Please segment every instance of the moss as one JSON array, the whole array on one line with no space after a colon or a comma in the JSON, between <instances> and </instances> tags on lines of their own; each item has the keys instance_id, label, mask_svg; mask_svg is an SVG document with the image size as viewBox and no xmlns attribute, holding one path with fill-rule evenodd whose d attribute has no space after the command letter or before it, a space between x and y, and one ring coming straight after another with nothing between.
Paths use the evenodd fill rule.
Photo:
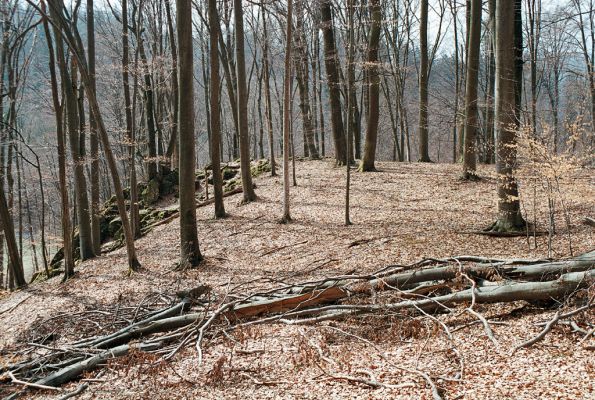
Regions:
<instances>
[{"instance_id":1,"label":"moss","mask_svg":"<svg viewBox=\"0 0 595 400\"><path fill-rule=\"evenodd\" d=\"M140 196L144 204L148 205L153 204L157 202L160 196L160 187L159 182L155 179L151 179L148 183L146 187L142 192Z\"/></svg>"}]
</instances>

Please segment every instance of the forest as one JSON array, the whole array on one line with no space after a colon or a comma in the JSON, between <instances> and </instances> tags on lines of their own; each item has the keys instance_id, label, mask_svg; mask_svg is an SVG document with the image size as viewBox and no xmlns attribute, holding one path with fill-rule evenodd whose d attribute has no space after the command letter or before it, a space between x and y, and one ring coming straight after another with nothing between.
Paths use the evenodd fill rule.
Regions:
<instances>
[{"instance_id":1,"label":"forest","mask_svg":"<svg viewBox=\"0 0 595 400\"><path fill-rule=\"evenodd\" d=\"M0 399L264 399L480 399L595 399L595 0L1 0L0 5Z\"/></svg>"}]
</instances>

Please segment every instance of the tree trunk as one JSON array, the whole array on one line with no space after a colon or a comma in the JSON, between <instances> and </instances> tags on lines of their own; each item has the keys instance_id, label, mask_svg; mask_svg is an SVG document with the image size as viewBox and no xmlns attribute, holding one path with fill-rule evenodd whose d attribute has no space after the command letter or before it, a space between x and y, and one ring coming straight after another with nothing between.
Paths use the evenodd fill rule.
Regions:
<instances>
[{"instance_id":1,"label":"tree trunk","mask_svg":"<svg viewBox=\"0 0 595 400\"><path fill-rule=\"evenodd\" d=\"M428 0L421 0L420 19L420 58L419 81L419 161L424 162L431 162L429 155L428 111L428 71L429 67L427 30L428 22Z\"/></svg>"},{"instance_id":2,"label":"tree trunk","mask_svg":"<svg viewBox=\"0 0 595 400\"><path fill-rule=\"evenodd\" d=\"M296 22L295 49L294 48L295 56L293 58L295 65L297 81L300 99L300 109L302 117L302 127L304 131L305 146L308 156L312 159L316 159L320 158L314 140L314 128L312 120L312 110L310 102L309 79L308 57L306 49L307 43L306 44L305 29L303 19L304 10L301 1L296 2Z\"/></svg>"},{"instance_id":3,"label":"tree trunk","mask_svg":"<svg viewBox=\"0 0 595 400\"><path fill-rule=\"evenodd\" d=\"M172 107L171 129L170 140L166 152L166 157L169 161L171 168L175 168L178 164L177 159L179 150L178 147L178 130L177 126L178 106L179 89L178 85L177 66L178 59L176 42L175 41L175 33L173 21L171 14L171 9L170 0L165 1L166 14L168 26L168 35L170 39L171 54L172 60L172 74L171 83L172 91L171 95Z\"/></svg>"},{"instance_id":4,"label":"tree trunk","mask_svg":"<svg viewBox=\"0 0 595 400\"><path fill-rule=\"evenodd\" d=\"M126 132L126 137L128 144L129 169L130 177L130 220L132 233L136 239L140 236L140 219L138 201L138 190L136 173L135 152L136 152L135 133L133 129L133 119L129 80L129 44L128 35L129 31L128 22L128 11L127 0L122 0L122 41L123 45L122 54L122 76L124 96Z\"/></svg>"},{"instance_id":5,"label":"tree trunk","mask_svg":"<svg viewBox=\"0 0 595 400\"><path fill-rule=\"evenodd\" d=\"M243 202L248 203L256 200L256 195L253 188L250 164L250 146L248 126L248 97L245 64L244 35L244 28L242 0L233 0L234 9L236 65L237 91L237 107L239 130L240 154L241 174L243 190Z\"/></svg>"},{"instance_id":6,"label":"tree trunk","mask_svg":"<svg viewBox=\"0 0 595 400\"><path fill-rule=\"evenodd\" d=\"M496 167L498 178L498 217L491 230L502 232L523 230L525 222L521 215L517 181L514 175L517 154L516 131L518 121L516 117L517 101L516 103L517 87L516 61L515 14L516 2L510 2L498 1L496 7L496 113L495 118L498 138L497 145L497 158Z\"/></svg>"},{"instance_id":7,"label":"tree trunk","mask_svg":"<svg viewBox=\"0 0 595 400\"><path fill-rule=\"evenodd\" d=\"M376 152L379 118L379 83L380 85L378 52L380 40L382 13L380 5L380 0L370 0L369 6L370 10L371 20L366 68L369 82L369 93L368 98L369 102L366 134L363 158L360 167L360 171L375 171L375 165Z\"/></svg>"},{"instance_id":8,"label":"tree trunk","mask_svg":"<svg viewBox=\"0 0 595 400\"><path fill-rule=\"evenodd\" d=\"M66 111L69 142L73 165L73 169L75 186L77 221L79 230L80 252L81 261L94 257L94 250L93 246L89 206L83 160L80 154L80 131L78 110L78 106L75 89L75 81L78 69L73 62L72 66L72 75L68 70L65 57L62 35L59 28L54 27L57 61L61 79ZM49 12L54 13L52 7Z\"/></svg>"},{"instance_id":9,"label":"tree trunk","mask_svg":"<svg viewBox=\"0 0 595 400\"><path fill-rule=\"evenodd\" d=\"M96 122L92 114L89 115L90 137L90 190L91 198L90 202L91 226L93 245L95 255L101 254L101 238L99 208L100 204L99 191L99 165L98 156L99 144L97 134ZM95 48L94 0L87 0L87 32L88 54L89 72L93 91L96 91L96 87Z\"/></svg>"},{"instance_id":10,"label":"tree trunk","mask_svg":"<svg viewBox=\"0 0 595 400\"><path fill-rule=\"evenodd\" d=\"M266 119L268 135L269 149L269 158L271 166L271 176L277 176L276 170L275 153L273 123L271 98L270 83L269 49L269 42L266 18L265 5L264 0L262 0L260 5L263 21L263 44L262 49L263 69L264 91L265 91Z\"/></svg>"},{"instance_id":11,"label":"tree trunk","mask_svg":"<svg viewBox=\"0 0 595 400\"><path fill-rule=\"evenodd\" d=\"M58 81L55 66L55 59L48 19L45 15L43 18L43 25L48 49L50 78L53 105L56 122L59 186L61 201L61 218L62 236L64 256L64 263L65 279L74 274L74 265L72 235L69 205L68 191L66 177L66 154L65 139L63 130L62 109L59 98ZM46 13L45 4L43 1L40 6L44 14Z\"/></svg>"},{"instance_id":12,"label":"tree trunk","mask_svg":"<svg viewBox=\"0 0 595 400\"><path fill-rule=\"evenodd\" d=\"M194 125L193 56L192 25L192 13L191 2L184 0L176 0L177 22L177 34L179 49L178 72L179 86L186 88L179 93L179 111L178 118L179 140L179 193L180 215L180 269L196 267L203 259L199 248L196 219L195 182L195 142Z\"/></svg>"},{"instance_id":13,"label":"tree trunk","mask_svg":"<svg viewBox=\"0 0 595 400\"><path fill-rule=\"evenodd\" d=\"M12 277L16 288L21 288L27 286L27 285L24 275L22 260L20 256L14 230L14 226L7 202L3 187L0 187L0 222L4 231L8 253L10 258L8 265L9 273Z\"/></svg>"},{"instance_id":14,"label":"tree trunk","mask_svg":"<svg viewBox=\"0 0 595 400\"><path fill-rule=\"evenodd\" d=\"M221 152L220 98L219 93L220 78L219 69L219 29L214 29L215 25L219 26L219 20L217 10L217 0L209 0L208 7L209 24L212 28L209 30L210 46L210 92L211 114L210 122L211 126L211 159L215 204L215 218L222 218L226 216L223 198L223 181L220 164Z\"/></svg>"},{"instance_id":15,"label":"tree trunk","mask_svg":"<svg viewBox=\"0 0 595 400\"><path fill-rule=\"evenodd\" d=\"M284 72L284 91L283 114L283 204L283 214L281 222L286 223L291 221L290 208L289 156L291 143L290 142L291 118L291 71L292 49L292 7L292 0L287 0L286 46Z\"/></svg>"},{"instance_id":16,"label":"tree trunk","mask_svg":"<svg viewBox=\"0 0 595 400\"><path fill-rule=\"evenodd\" d=\"M482 0L471 0L471 16L469 37L468 44L468 57L466 79L465 110L465 135L463 161L463 179L470 180L474 180L478 178L476 173L477 151L476 140L479 122L478 117L478 93L481 35L482 11Z\"/></svg>"},{"instance_id":17,"label":"tree trunk","mask_svg":"<svg viewBox=\"0 0 595 400\"><path fill-rule=\"evenodd\" d=\"M345 162L347 150L343 122L341 102L339 63L336 47L332 11L332 4L331 0L321 0L320 4L321 20L321 26L323 37L325 64L327 79L329 90L329 99L331 111L331 122L335 151L335 159L337 165L341 165Z\"/></svg>"}]
</instances>

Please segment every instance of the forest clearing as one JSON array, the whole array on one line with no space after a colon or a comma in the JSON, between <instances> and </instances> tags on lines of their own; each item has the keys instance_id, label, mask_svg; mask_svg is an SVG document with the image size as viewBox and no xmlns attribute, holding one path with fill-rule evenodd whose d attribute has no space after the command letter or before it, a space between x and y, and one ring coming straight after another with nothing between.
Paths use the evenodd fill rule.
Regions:
<instances>
[{"instance_id":1,"label":"forest clearing","mask_svg":"<svg viewBox=\"0 0 595 400\"><path fill-rule=\"evenodd\" d=\"M477 183L460 181L457 167L446 164L420 164L380 163L377 174L353 174L352 227L342 224L342 169L332 167L331 161L297 162L297 184L292 193L294 223L278 224L278 198L282 185L278 177L262 177L255 180L260 198L249 205L241 205L239 195L229 197L226 203L230 218L212 220L213 205L198 208L199 236L206 260L200 269L174 273L172 269L179 250L177 218L136 241L138 250L143 254L143 270L126 277L127 258L124 248L85 262L78 268L76 278L59 285L59 276L0 301L3 357L19 354L42 336L54 333L51 348L62 348L81 338L112 332L144 301L149 311L178 303L178 291L209 284L214 289L204 297L212 310L233 296L244 296L302 282L321 280L336 276L365 275L394 264L408 265L426 258L445 258L461 255L476 255L496 259L547 259L547 236L528 237L497 238L472 233L488 226L494 213L494 172L489 166L479 169L485 179ZM477 317L464 311L468 303L454 307L450 314L422 315L388 310L326 322L294 326L274 320L224 332L228 323L220 321L209 330L202 341L203 361L199 364L195 338L167 362L157 354L136 351L109 361L100 369L84 373L85 379L63 385L60 392L29 389L27 397L55 399L84 385L90 386L76 398L214 398L433 398L431 389L419 374L428 374L444 398L550 398L591 398L595 393L594 337L583 340L595 319L593 308L557 323L539 343L511 354L515 346L536 336L558 312L567 312L584 305L587 297L577 296L564 305L535 305L522 301L491 305L477 304L474 309L487 320L498 344L491 342ZM584 216L593 210L594 187L591 173L561 183L567 199L574 255L593 250L593 228L583 223ZM551 245L556 260L571 256L563 218ZM401 295L388 291L346 300L343 304L384 304L396 301ZM537 203L537 221L545 221L548 213L542 201ZM3 396L22 388L2 385ZM104 310L106 317L95 318L94 310ZM179 344L180 337L170 344L170 350ZM521 175L521 188L527 182Z\"/></svg>"}]
</instances>

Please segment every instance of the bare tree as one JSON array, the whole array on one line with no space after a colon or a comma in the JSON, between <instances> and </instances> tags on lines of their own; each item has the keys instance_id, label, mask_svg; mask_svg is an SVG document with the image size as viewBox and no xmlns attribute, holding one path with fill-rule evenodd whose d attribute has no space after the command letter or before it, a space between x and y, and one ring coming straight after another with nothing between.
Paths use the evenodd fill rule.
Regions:
<instances>
[{"instance_id":1,"label":"bare tree","mask_svg":"<svg viewBox=\"0 0 595 400\"><path fill-rule=\"evenodd\" d=\"M429 155L428 111L428 72L429 68L428 47L428 0L421 0L420 13L420 57L419 80L419 161L424 162L431 162Z\"/></svg>"},{"instance_id":2,"label":"bare tree","mask_svg":"<svg viewBox=\"0 0 595 400\"><path fill-rule=\"evenodd\" d=\"M496 165L498 184L498 218L490 229L497 232L506 232L522 230L525 226L525 222L521 214L517 180L514 175L516 166L517 146L517 122L516 113L517 105L516 101L517 87L516 61L515 56L516 51L515 24L516 2L498 1L496 6L496 127L498 138L497 144Z\"/></svg>"},{"instance_id":3,"label":"bare tree","mask_svg":"<svg viewBox=\"0 0 595 400\"><path fill-rule=\"evenodd\" d=\"M177 22L177 36L179 48L178 75L180 86L184 86L185 90L179 94L179 111L178 118L179 140L179 191L180 213L180 269L195 267L203 260L199 247L197 232L195 190L195 157L194 114L193 67L192 16L191 2L184 0L176 0Z\"/></svg>"},{"instance_id":4,"label":"bare tree","mask_svg":"<svg viewBox=\"0 0 595 400\"><path fill-rule=\"evenodd\" d=\"M378 137L378 130L380 110L379 103L380 94L379 85L380 84L378 50L379 49L382 18L382 11L380 5L380 0L370 0L369 4L371 19L366 65L369 88L368 101L368 116L363 159L360 166L361 171L375 171L376 148Z\"/></svg>"},{"instance_id":5,"label":"bare tree","mask_svg":"<svg viewBox=\"0 0 595 400\"><path fill-rule=\"evenodd\" d=\"M210 51L209 55L210 59L210 99L211 115L210 122L211 138L210 142L211 146L211 164L212 170L215 201L215 218L222 218L226 216L223 198L223 181L220 164L221 150L220 97L219 94L220 76L219 71L220 66L219 59L219 29L214 27L219 24L216 0L209 0L208 7L209 25Z\"/></svg>"},{"instance_id":6,"label":"bare tree","mask_svg":"<svg viewBox=\"0 0 595 400\"><path fill-rule=\"evenodd\" d=\"M237 95L237 106L240 148L240 154L242 185L243 189L243 202L248 203L256 200L256 196L253 186L250 165L250 148L248 126L248 99L244 43L244 28L242 0L234 0L234 19L235 41L236 63Z\"/></svg>"},{"instance_id":7,"label":"bare tree","mask_svg":"<svg viewBox=\"0 0 595 400\"><path fill-rule=\"evenodd\" d=\"M471 5L470 30L468 37L468 48L465 101L465 127L463 165L463 179L470 180L474 180L479 179L476 172L477 152L476 140L479 122L478 119L478 89L481 39L482 9L482 0L472 0L470 4Z\"/></svg>"}]
</instances>

